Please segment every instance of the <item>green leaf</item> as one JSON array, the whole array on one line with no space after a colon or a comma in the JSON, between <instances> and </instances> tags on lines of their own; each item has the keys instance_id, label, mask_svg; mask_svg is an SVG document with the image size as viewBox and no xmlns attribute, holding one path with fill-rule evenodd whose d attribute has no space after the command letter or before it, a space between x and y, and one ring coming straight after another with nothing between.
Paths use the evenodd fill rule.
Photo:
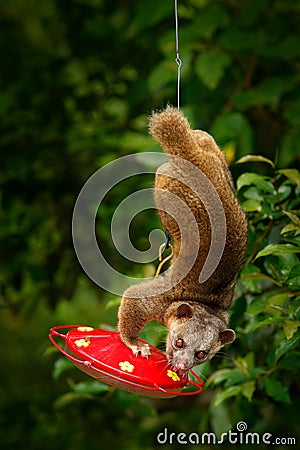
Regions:
<instances>
[{"instance_id":1,"label":"green leaf","mask_svg":"<svg viewBox=\"0 0 300 450\"><path fill-rule=\"evenodd\" d=\"M241 392L244 397L246 397L249 402L251 401L256 388L256 384L255 380L251 380L241 385Z\"/></svg>"},{"instance_id":2,"label":"green leaf","mask_svg":"<svg viewBox=\"0 0 300 450\"><path fill-rule=\"evenodd\" d=\"M288 351L293 349L299 344L300 340L300 334L298 331L292 338L288 340L284 340L280 343L279 347L275 350L275 362L277 362L281 356L288 352Z\"/></svg>"},{"instance_id":3,"label":"green leaf","mask_svg":"<svg viewBox=\"0 0 300 450\"><path fill-rule=\"evenodd\" d=\"M280 381L270 378L266 381L265 386L267 394L275 400L280 402L287 403L291 403L288 387L286 386L282 383Z\"/></svg>"},{"instance_id":4,"label":"green leaf","mask_svg":"<svg viewBox=\"0 0 300 450\"><path fill-rule=\"evenodd\" d=\"M212 430L215 434L217 436L218 440L220 440L223 432L232 428L232 421L230 409L227 405L223 403L216 408L211 403L209 406L209 413Z\"/></svg>"},{"instance_id":5,"label":"green leaf","mask_svg":"<svg viewBox=\"0 0 300 450\"><path fill-rule=\"evenodd\" d=\"M284 116L289 122L291 124L297 127L299 127L300 125L300 103L299 101L289 105L284 114Z\"/></svg>"},{"instance_id":6,"label":"green leaf","mask_svg":"<svg viewBox=\"0 0 300 450\"><path fill-rule=\"evenodd\" d=\"M265 296L260 296L255 298L254 298L247 308L246 313L255 316L259 314L263 311L265 310L267 303L267 297Z\"/></svg>"},{"instance_id":7,"label":"green leaf","mask_svg":"<svg viewBox=\"0 0 300 450\"><path fill-rule=\"evenodd\" d=\"M54 380L57 381L61 375L64 372L74 368L74 365L66 358L60 358L56 360L54 364L53 377Z\"/></svg>"},{"instance_id":8,"label":"green leaf","mask_svg":"<svg viewBox=\"0 0 300 450\"><path fill-rule=\"evenodd\" d=\"M87 382L82 382L78 383L73 387L73 391L79 394L89 394L96 395L100 394L105 393L111 388L109 386L105 384L98 381L85 381Z\"/></svg>"},{"instance_id":9,"label":"green leaf","mask_svg":"<svg viewBox=\"0 0 300 450\"><path fill-rule=\"evenodd\" d=\"M253 54L254 48L258 49L261 43L260 41L260 37L258 33L253 33L252 30L241 30L236 26L231 26L226 28L226 29L222 36L221 41L222 45L231 52L241 54Z\"/></svg>"},{"instance_id":10,"label":"green leaf","mask_svg":"<svg viewBox=\"0 0 300 450\"><path fill-rule=\"evenodd\" d=\"M237 183L237 189L239 190L243 187L245 186L254 185L258 187L260 189L266 192L273 194L275 194L275 190L273 185L270 180L269 177L259 174L249 172L245 172L238 178Z\"/></svg>"},{"instance_id":11,"label":"green leaf","mask_svg":"<svg viewBox=\"0 0 300 450\"><path fill-rule=\"evenodd\" d=\"M283 213L289 217L289 218L293 223L299 227L300 227L300 219L297 215L290 211L284 211L283 209Z\"/></svg>"},{"instance_id":12,"label":"green leaf","mask_svg":"<svg viewBox=\"0 0 300 450\"><path fill-rule=\"evenodd\" d=\"M222 402L228 398L234 397L238 395L241 391L241 385L237 385L239 386L232 386L222 391L218 392L215 396L213 400L213 405L214 407L218 407Z\"/></svg>"},{"instance_id":13,"label":"green leaf","mask_svg":"<svg viewBox=\"0 0 300 450\"><path fill-rule=\"evenodd\" d=\"M202 81L207 87L211 89L215 89L218 85L224 74L226 69L231 63L231 59L229 55L223 51L218 49L214 49L200 55L196 60L195 66L196 72Z\"/></svg>"},{"instance_id":14,"label":"green leaf","mask_svg":"<svg viewBox=\"0 0 300 450\"><path fill-rule=\"evenodd\" d=\"M223 27L229 23L230 19L229 14L227 9L221 5L213 2L203 2L204 5L206 3L206 7L200 10L199 14L196 15L196 19L198 27L200 28L201 36L208 38L212 37L216 30Z\"/></svg>"},{"instance_id":15,"label":"green leaf","mask_svg":"<svg viewBox=\"0 0 300 450\"><path fill-rule=\"evenodd\" d=\"M217 385L219 384L230 377L232 373L232 370L237 370L235 369L222 369L215 371L208 379L205 384L206 389L210 384Z\"/></svg>"},{"instance_id":16,"label":"green leaf","mask_svg":"<svg viewBox=\"0 0 300 450\"><path fill-rule=\"evenodd\" d=\"M269 105L273 107L277 106L283 93L285 93L289 88L294 79L286 79L283 77L272 77L274 78L266 79L258 85L248 90L235 95L234 100L237 107L242 110L246 109L253 106L262 105Z\"/></svg>"},{"instance_id":17,"label":"green leaf","mask_svg":"<svg viewBox=\"0 0 300 450\"><path fill-rule=\"evenodd\" d=\"M240 273L240 279L243 284L248 291L253 292L258 292L258 283L260 279L261 278L255 278L257 277L252 278L253 275L260 275L260 269L256 266L253 264L248 264L248 265L244 267Z\"/></svg>"},{"instance_id":18,"label":"green leaf","mask_svg":"<svg viewBox=\"0 0 300 450\"><path fill-rule=\"evenodd\" d=\"M282 174L290 180L299 187L300 187L300 174L298 170L296 169L283 169L281 170L277 170L279 171L277 172Z\"/></svg>"},{"instance_id":19,"label":"green leaf","mask_svg":"<svg viewBox=\"0 0 300 450\"><path fill-rule=\"evenodd\" d=\"M291 186L286 184L282 184L279 188L276 194L275 198L276 202L282 202L288 198L291 194L292 192L292 188Z\"/></svg>"},{"instance_id":20,"label":"green leaf","mask_svg":"<svg viewBox=\"0 0 300 450\"><path fill-rule=\"evenodd\" d=\"M300 325L300 321L289 320L285 320L283 323L283 329L287 340L291 339L295 334L297 331Z\"/></svg>"},{"instance_id":21,"label":"green leaf","mask_svg":"<svg viewBox=\"0 0 300 450\"><path fill-rule=\"evenodd\" d=\"M256 211L260 212L262 210L261 201L254 199L248 199L242 202L242 207L245 212L252 212Z\"/></svg>"},{"instance_id":22,"label":"green leaf","mask_svg":"<svg viewBox=\"0 0 300 450\"><path fill-rule=\"evenodd\" d=\"M254 369L255 367L255 355L253 351L251 351L243 358L243 362L244 362L246 367L249 369Z\"/></svg>"},{"instance_id":23,"label":"green leaf","mask_svg":"<svg viewBox=\"0 0 300 450\"><path fill-rule=\"evenodd\" d=\"M278 309L282 311L284 311L284 306L286 303L288 299L288 294L286 293L280 293L282 294L277 294L269 297L267 303L269 308L273 308Z\"/></svg>"},{"instance_id":24,"label":"green leaf","mask_svg":"<svg viewBox=\"0 0 300 450\"><path fill-rule=\"evenodd\" d=\"M298 319L300 318L300 296L297 296L293 301L288 304L288 313L291 314L289 315Z\"/></svg>"},{"instance_id":25,"label":"green leaf","mask_svg":"<svg viewBox=\"0 0 300 450\"><path fill-rule=\"evenodd\" d=\"M246 189L243 193L243 196L248 199L252 200L253 199L258 201L261 202L264 198L260 190L255 186L250 186L250 187Z\"/></svg>"},{"instance_id":26,"label":"green leaf","mask_svg":"<svg viewBox=\"0 0 300 450\"><path fill-rule=\"evenodd\" d=\"M60 409L64 408L68 405L74 403L84 400L91 400L95 399L89 394L84 394L72 392L68 392L68 393L62 395L55 400L54 404L54 408L56 409Z\"/></svg>"},{"instance_id":27,"label":"green leaf","mask_svg":"<svg viewBox=\"0 0 300 450\"><path fill-rule=\"evenodd\" d=\"M241 385L243 383L247 382L249 379L250 378L248 372L246 368L243 368L243 372L239 369L229 378L228 378L224 384L224 387L227 388L231 386L237 385Z\"/></svg>"},{"instance_id":28,"label":"green leaf","mask_svg":"<svg viewBox=\"0 0 300 450\"><path fill-rule=\"evenodd\" d=\"M119 307L121 300L120 296L115 298L111 299L106 303L105 308L108 310L112 308L114 308Z\"/></svg>"},{"instance_id":29,"label":"green leaf","mask_svg":"<svg viewBox=\"0 0 300 450\"><path fill-rule=\"evenodd\" d=\"M242 293L242 296L237 299L234 303L231 309L230 314L230 321L233 328L236 329L243 323L244 319L244 315L246 310L247 304L246 295Z\"/></svg>"},{"instance_id":30,"label":"green leaf","mask_svg":"<svg viewBox=\"0 0 300 450\"><path fill-rule=\"evenodd\" d=\"M221 28L226 25L229 21L229 16L227 10L220 5L213 2L207 2L203 2L203 7L199 10L199 14L196 14L193 21L191 25L182 26L180 30L180 42L182 47L186 46L191 45L192 42L197 43L201 42L202 38L209 39L213 36L217 29Z\"/></svg>"},{"instance_id":31,"label":"green leaf","mask_svg":"<svg viewBox=\"0 0 300 450\"><path fill-rule=\"evenodd\" d=\"M231 141L232 145L240 147L240 152L245 153L250 153L252 150L252 129L249 123L247 118L242 113L238 112L233 112L231 111L220 114L215 120L210 130L215 139L220 145L224 145Z\"/></svg>"},{"instance_id":32,"label":"green leaf","mask_svg":"<svg viewBox=\"0 0 300 450\"><path fill-rule=\"evenodd\" d=\"M300 247L297 247L291 244L269 244L256 255L255 260L261 257L269 255L273 255L291 253L299 253L300 251Z\"/></svg>"},{"instance_id":33,"label":"green leaf","mask_svg":"<svg viewBox=\"0 0 300 450\"><path fill-rule=\"evenodd\" d=\"M295 370L299 371L300 367L300 352L295 350L293 350L288 353L281 358L277 365L278 367L286 369Z\"/></svg>"},{"instance_id":34,"label":"green leaf","mask_svg":"<svg viewBox=\"0 0 300 450\"><path fill-rule=\"evenodd\" d=\"M300 234L300 227L296 225L291 223L292 224L288 224L282 228L280 232L282 235L290 233L295 233L295 235L296 235Z\"/></svg>"},{"instance_id":35,"label":"green leaf","mask_svg":"<svg viewBox=\"0 0 300 450\"><path fill-rule=\"evenodd\" d=\"M291 269L288 275L287 281L288 285L292 288L299 288L300 290L300 264L298 264L291 268Z\"/></svg>"},{"instance_id":36,"label":"green leaf","mask_svg":"<svg viewBox=\"0 0 300 450\"><path fill-rule=\"evenodd\" d=\"M155 66L155 68L151 72L148 78L148 83L149 89L153 92L157 91L169 83L173 81L174 82L176 78L177 70L176 64L168 60L164 61Z\"/></svg>"},{"instance_id":37,"label":"green leaf","mask_svg":"<svg viewBox=\"0 0 300 450\"><path fill-rule=\"evenodd\" d=\"M277 323L282 323L284 319L281 317L269 317L259 322L254 323L252 327L248 327L247 330L248 332L252 332L263 327Z\"/></svg>"},{"instance_id":38,"label":"green leaf","mask_svg":"<svg viewBox=\"0 0 300 450\"><path fill-rule=\"evenodd\" d=\"M143 330L140 335L141 339L143 339L155 347L160 346L158 345L166 341L167 330L166 329L163 325L155 321L151 321L149 322L148 322Z\"/></svg>"},{"instance_id":39,"label":"green leaf","mask_svg":"<svg viewBox=\"0 0 300 450\"><path fill-rule=\"evenodd\" d=\"M122 140L123 141L119 142L119 147L127 151L138 151L140 152L144 150L146 151L150 148L153 143L153 141L149 136L133 131L128 131L123 134Z\"/></svg>"},{"instance_id":40,"label":"green leaf","mask_svg":"<svg viewBox=\"0 0 300 450\"><path fill-rule=\"evenodd\" d=\"M278 167L283 165L286 167L292 164L295 159L295 155L299 153L300 130L297 126L297 128L291 128L287 130L282 139L280 147L280 150L278 154ZM278 173L283 173L286 177L290 179L291 182L299 187L299 172L295 169L284 169Z\"/></svg>"},{"instance_id":41,"label":"green leaf","mask_svg":"<svg viewBox=\"0 0 300 450\"><path fill-rule=\"evenodd\" d=\"M236 161L236 163L240 163L257 162L264 162L269 164L274 168L275 166L273 162L269 159L263 156L259 155L247 155L243 157Z\"/></svg>"},{"instance_id":42,"label":"green leaf","mask_svg":"<svg viewBox=\"0 0 300 450\"><path fill-rule=\"evenodd\" d=\"M289 275L291 268L299 264L299 259L297 253L283 253L275 255L270 255L264 260L264 264L265 268L272 276L276 276L278 281L278 285L281 286L285 283Z\"/></svg>"},{"instance_id":43,"label":"green leaf","mask_svg":"<svg viewBox=\"0 0 300 450\"><path fill-rule=\"evenodd\" d=\"M263 273L251 273L244 276L244 280L263 280L268 281L275 284L279 286L281 286L281 283L269 276Z\"/></svg>"},{"instance_id":44,"label":"green leaf","mask_svg":"<svg viewBox=\"0 0 300 450\"><path fill-rule=\"evenodd\" d=\"M145 0L141 3L138 3L137 11L136 12L131 25L133 32L138 35L141 31L147 28L152 27L157 23L170 15L172 11L172 6L170 3L158 2L155 3L155 7L153 7L153 2L150 0Z\"/></svg>"}]
</instances>

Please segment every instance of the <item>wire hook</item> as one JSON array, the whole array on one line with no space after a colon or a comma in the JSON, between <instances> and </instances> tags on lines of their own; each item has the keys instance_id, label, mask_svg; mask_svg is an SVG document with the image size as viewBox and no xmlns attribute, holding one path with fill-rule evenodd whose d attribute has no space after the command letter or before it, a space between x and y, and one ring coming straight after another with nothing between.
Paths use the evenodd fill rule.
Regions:
<instances>
[{"instance_id":1,"label":"wire hook","mask_svg":"<svg viewBox=\"0 0 300 450\"><path fill-rule=\"evenodd\" d=\"M159 248L159 258L160 264L159 264L155 274L155 276L158 276L160 273L161 269L166 262L172 258L173 254L173 247L170 242L171 238L170 234L166 229L165 233L166 239L165 243L161 244ZM169 255L163 259L162 258L163 253L167 248L171 248L171 252L170 255Z\"/></svg>"}]
</instances>

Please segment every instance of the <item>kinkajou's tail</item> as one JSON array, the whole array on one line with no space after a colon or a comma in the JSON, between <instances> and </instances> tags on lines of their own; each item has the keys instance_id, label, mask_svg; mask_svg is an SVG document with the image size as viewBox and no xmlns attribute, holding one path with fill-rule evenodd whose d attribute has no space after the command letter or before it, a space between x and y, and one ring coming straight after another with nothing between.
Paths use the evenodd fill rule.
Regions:
<instances>
[{"instance_id":1,"label":"kinkajou's tail","mask_svg":"<svg viewBox=\"0 0 300 450\"><path fill-rule=\"evenodd\" d=\"M161 112L153 113L149 122L149 131L155 140L159 143L166 153L184 158L189 159L189 153L194 152L197 147L197 142L188 121L181 111L171 106L167 106L167 108Z\"/></svg>"}]
</instances>

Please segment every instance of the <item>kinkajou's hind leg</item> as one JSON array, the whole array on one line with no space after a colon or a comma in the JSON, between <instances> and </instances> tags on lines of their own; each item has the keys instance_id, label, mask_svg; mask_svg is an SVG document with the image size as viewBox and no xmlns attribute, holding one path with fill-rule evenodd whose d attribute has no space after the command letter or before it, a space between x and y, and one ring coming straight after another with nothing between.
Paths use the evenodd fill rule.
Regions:
<instances>
[{"instance_id":1,"label":"kinkajou's hind leg","mask_svg":"<svg viewBox=\"0 0 300 450\"><path fill-rule=\"evenodd\" d=\"M202 151L207 151L205 152L211 153L218 158L218 163L221 164L220 168L225 176L227 183L230 185L231 189L234 189L232 178L228 166L224 152L220 150L218 146L212 136L211 136L206 132L199 130L191 130L196 140Z\"/></svg>"}]
</instances>

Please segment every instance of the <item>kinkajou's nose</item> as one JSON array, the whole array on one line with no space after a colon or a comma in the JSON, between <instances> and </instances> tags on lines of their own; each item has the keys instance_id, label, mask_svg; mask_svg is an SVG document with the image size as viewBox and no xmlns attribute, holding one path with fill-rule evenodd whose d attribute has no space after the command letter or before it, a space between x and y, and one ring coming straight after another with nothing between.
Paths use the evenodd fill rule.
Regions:
<instances>
[{"instance_id":1,"label":"kinkajou's nose","mask_svg":"<svg viewBox=\"0 0 300 450\"><path fill-rule=\"evenodd\" d=\"M186 368L184 364L182 363L177 363L176 365L176 369L179 371L183 372L186 371Z\"/></svg>"}]
</instances>

